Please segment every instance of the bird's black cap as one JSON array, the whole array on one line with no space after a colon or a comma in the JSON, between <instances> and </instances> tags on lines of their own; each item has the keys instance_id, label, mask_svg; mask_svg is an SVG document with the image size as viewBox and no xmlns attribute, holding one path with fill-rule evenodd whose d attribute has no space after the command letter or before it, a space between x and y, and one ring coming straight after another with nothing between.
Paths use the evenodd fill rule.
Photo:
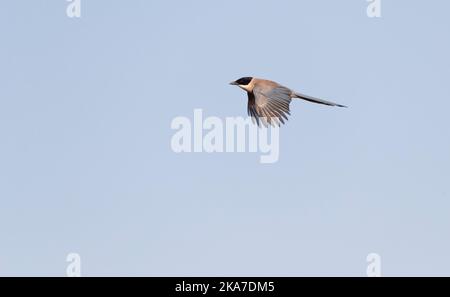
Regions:
<instances>
[{"instance_id":1,"label":"bird's black cap","mask_svg":"<svg viewBox=\"0 0 450 297\"><path fill-rule=\"evenodd\" d=\"M253 78L251 77L245 77L241 78L231 83L233 85L241 85L245 86L247 85L251 82Z\"/></svg>"}]
</instances>

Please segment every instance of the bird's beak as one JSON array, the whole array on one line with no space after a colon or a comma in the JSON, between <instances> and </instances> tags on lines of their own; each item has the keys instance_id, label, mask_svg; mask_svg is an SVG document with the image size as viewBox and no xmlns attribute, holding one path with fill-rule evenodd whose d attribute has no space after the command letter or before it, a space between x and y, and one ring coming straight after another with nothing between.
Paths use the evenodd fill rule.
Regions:
<instances>
[{"instance_id":1,"label":"bird's beak","mask_svg":"<svg viewBox=\"0 0 450 297\"><path fill-rule=\"evenodd\" d=\"M235 81L228 83L231 85L237 85L239 84Z\"/></svg>"}]
</instances>

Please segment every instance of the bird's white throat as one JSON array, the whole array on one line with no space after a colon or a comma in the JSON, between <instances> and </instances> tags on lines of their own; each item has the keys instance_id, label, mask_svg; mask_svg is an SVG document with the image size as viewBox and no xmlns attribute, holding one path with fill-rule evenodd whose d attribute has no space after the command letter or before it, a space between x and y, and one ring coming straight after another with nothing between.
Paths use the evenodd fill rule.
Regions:
<instances>
[{"instance_id":1,"label":"bird's white throat","mask_svg":"<svg viewBox=\"0 0 450 297\"><path fill-rule=\"evenodd\" d=\"M245 91L250 92L252 91L253 87L253 86L249 84L250 85L239 85L239 87Z\"/></svg>"}]
</instances>

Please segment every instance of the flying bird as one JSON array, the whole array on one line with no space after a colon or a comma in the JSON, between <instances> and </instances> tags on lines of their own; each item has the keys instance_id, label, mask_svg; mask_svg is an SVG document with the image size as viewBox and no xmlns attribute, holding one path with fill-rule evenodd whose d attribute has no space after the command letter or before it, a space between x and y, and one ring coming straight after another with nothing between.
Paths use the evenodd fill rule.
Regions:
<instances>
[{"instance_id":1,"label":"flying bird","mask_svg":"<svg viewBox=\"0 0 450 297\"><path fill-rule=\"evenodd\" d=\"M294 91L275 82L268 80L249 77L244 77L230 83L230 85L236 85L248 93L248 115L257 122L258 126L260 125L260 119L265 126L267 123L272 124L272 120L276 124L280 125L280 122L284 124L290 114L290 110L289 106L292 99L297 98L322 105L341 107L348 107L343 105L302 94Z\"/></svg>"}]
</instances>

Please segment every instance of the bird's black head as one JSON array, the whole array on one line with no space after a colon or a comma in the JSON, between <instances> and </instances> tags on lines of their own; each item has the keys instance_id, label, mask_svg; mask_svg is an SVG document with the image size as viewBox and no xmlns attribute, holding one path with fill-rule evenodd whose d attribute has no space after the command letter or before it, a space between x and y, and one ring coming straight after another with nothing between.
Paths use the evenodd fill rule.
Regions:
<instances>
[{"instance_id":1,"label":"bird's black head","mask_svg":"<svg viewBox=\"0 0 450 297\"><path fill-rule=\"evenodd\" d=\"M245 86L249 85L253 78L251 77L244 77L242 78L241 78L231 83L231 85L234 85Z\"/></svg>"}]
</instances>

